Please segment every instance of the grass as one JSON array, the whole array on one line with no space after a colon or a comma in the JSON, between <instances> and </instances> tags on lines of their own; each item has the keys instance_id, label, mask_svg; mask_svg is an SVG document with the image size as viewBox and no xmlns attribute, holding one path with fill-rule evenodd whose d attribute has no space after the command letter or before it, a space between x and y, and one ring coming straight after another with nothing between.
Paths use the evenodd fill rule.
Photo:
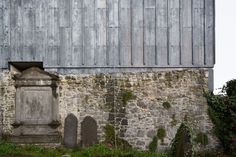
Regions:
<instances>
[{"instance_id":1,"label":"grass","mask_svg":"<svg viewBox=\"0 0 236 157\"><path fill-rule=\"evenodd\" d=\"M61 147L62 148L46 148L39 146L31 145L27 145L21 146L13 144L4 141L0 141L0 156L15 157L60 157L63 155L71 155L71 157L166 157L166 154L147 152L143 152L132 149L133 150L125 151L113 148L109 148L104 145L95 145L91 147L84 149L74 149L74 150Z\"/></svg>"}]
</instances>

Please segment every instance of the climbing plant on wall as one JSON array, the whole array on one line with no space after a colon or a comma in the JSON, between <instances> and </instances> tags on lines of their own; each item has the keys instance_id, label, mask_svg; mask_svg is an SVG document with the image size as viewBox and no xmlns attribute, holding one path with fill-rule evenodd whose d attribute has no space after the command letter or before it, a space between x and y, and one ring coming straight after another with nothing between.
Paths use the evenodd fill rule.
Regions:
<instances>
[{"instance_id":1,"label":"climbing plant on wall","mask_svg":"<svg viewBox=\"0 0 236 157\"><path fill-rule=\"evenodd\" d=\"M218 138L225 152L229 153L233 153L234 150L235 152L236 134L236 80L232 80L228 82L227 82L225 86L223 87L222 92L222 93L226 93L224 94L215 95L212 93L207 93L205 94L209 106L208 111L210 117L214 125L214 132L215 134Z\"/></svg>"}]
</instances>

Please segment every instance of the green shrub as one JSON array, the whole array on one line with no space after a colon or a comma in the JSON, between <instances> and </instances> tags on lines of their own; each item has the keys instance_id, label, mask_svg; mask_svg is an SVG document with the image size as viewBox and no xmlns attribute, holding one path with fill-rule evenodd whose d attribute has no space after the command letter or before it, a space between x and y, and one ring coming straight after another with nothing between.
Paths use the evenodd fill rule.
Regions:
<instances>
[{"instance_id":1,"label":"green shrub","mask_svg":"<svg viewBox=\"0 0 236 157\"><path fill-rule=\"evenodd\" d=\"M164 128L159 128L157 131L157 132L156 136L154 136L148 147L150 152L156 152L157 150L158 144L158 140L161 140L162 144L164 141L164 139L166 135L166 132Z\"/></svg>"},{"instance_id":2,"label":"green shrub","mask_svg":"<svg viewBox=\"0 0 236 157\"><path fill-rule=\"evenodd\" d=\"M222 91L227 93L226 94L228 95L222 95L224 94L219 95L215 95L212 93L206 93L205 96L207 98L208 106L209 106L208 111L209 116L211 119L214 125L213 129L215 134L218 138L225 152L231 154L236 151L233 147L235 143L233 139L236 139L236 80L231 80L226 83L226 86L224 86Z\"/></svg>"},{"instance_id":3,"label":"green shrub","mask_svg":"<svg viewBox=\"0 0 236 157\"><path fill-rule=\"evenodd\" d=\"M161 139L162 144L164 141L165 136L166 138L166 132L164 128L159 128L157 131L157 137L160 141Z\"/></svg>"},{"instance_id":4,"label":"green shrub","mask_svg":"<svg viewBox=\"0 0 236 157\"><path fill-rule=\"evenodd\" d=\"M127 103L128 101L136 98L133 94L133 92L129 90L125 91L123 91L121 96L123 105L127 105Z\"/></svg>"},{"instance_id":5,"label":"green shrub","mask_svg":"<svg viewBox=\"0 0 236 157\"><path fill-rule=\"evenodd\" d=\"M169 102L165 102L162 104L165 109L170 109L171 108L171 104Z\"/></svg>"},{"instance_id":6,"label":"green shrub","mask_svg":"<svg viewBox=\"0 0 236 157\"><path fill-rule=\"evenodd\" d=\"M207 134L201 132L197 134L196 138L196 142L205 146L208 145L208 138Z\"/></svg>"},{"instance_id":7,"label":"green shrub","mask_svg":"<svg viewBox=\"0 0 236 157\"><path fill-rule=\"evenodd\" d=\"M183 123L182 123L180 127L178 129L174 139L173 140L171 145L170 154L171 157L192 157L193 152L192 149L191 136L189 128Z\"/></svg>"},{"instance_id":8,"label":"green shrub","mask_svg":"<svg viewBox=\"0 0 236 157\"><path fill-rule=\"evenodd\" d=\"M104 143L112 147L116 147L115 146L119 148L119 149L128 150L132 148L132 147L126 140L122 139L116 135L114 126L113 126L109 124L108 124L104 127L105 133L105 139Z\"/></svg>"},{"instance_id":9,"label":"green shrub","mask_svg":"<svg viewBox=\"0 0 236 157\"><path fill-rule=\"evenodd\" d=\"M151 142L148 147L150 152L156 152L158 144L158 140L157 136L154 136Z\"/></svg>"}]
</instances>

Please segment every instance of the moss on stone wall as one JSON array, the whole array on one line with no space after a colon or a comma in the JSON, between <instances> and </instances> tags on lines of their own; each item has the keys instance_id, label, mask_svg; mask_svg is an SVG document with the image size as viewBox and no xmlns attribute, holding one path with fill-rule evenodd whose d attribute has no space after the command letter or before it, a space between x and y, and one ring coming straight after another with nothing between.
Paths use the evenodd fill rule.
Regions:
<instances>
[{"instance_id":1,"label":"moss on stone wall","mask_svg":"<svg viewBox=\"0 0 236 157\"><path fill-rule=\"evenodd\" d=\"M110 146L119 148L125 150L131 149L132 147L127 141L121 138L116 134L115 129L113 125L108 124L104 127L105 133L105 139L103 143L104 143Z\"/></svg>"}]
</instances>

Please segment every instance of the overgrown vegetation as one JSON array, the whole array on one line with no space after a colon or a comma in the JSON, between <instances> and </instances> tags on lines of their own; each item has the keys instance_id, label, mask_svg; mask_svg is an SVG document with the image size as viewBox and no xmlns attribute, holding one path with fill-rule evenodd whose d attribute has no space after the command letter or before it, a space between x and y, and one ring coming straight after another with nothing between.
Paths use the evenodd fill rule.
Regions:
<instances>
[{"instance_id":1,"label":"overgrown vegetation","mask_svg":"<svg viewBox=\"0 0 236 157\"><path fill-rule=\"evenodd\" d=\"M193 153L193 145L191 139L191 133L189 128L186 124L182 123L177 131L177 132L174 139L173 140L171 145L171 149L169 153L170 156L173 157L192 157Z\"/></svg>"},{"instance_id":2,"label":"overgrown vegetation","mask_svg":"<svg viewBox=\"0 0 236 157\"><path fill-rule=\"evenodd\" d=\"M148 147L150 152L156 152L157 150L158 144L158 140L161 140L161 143L165 142L164 141L165 136L166 138L166 130L163 128L159 128L157 131L157 133L153 138Z\"/></svg>"},{"instance_id":3,"label":"overgrown vegetation","mask_svg":"<svg viewBox=\"0 0 236 157\"><path fill-rule=\"evenodd\" d=\"M126 91L122 91L121 96L123 105L125 105L126 106L128 101L136 98L133 94L133 92L129 90L124 90Z\"/></svg>"},{"instance_id":4,"label":"overgrown vegetation","mask_svg":"<svg viewBox=\"0 0 236 157\"><path fill-rule=\"evenodd\" d=\"M113 126L109 124L108 124L104 127L105 133L105 139L104 144L105 144L111 147L115 147L123 150L131 150L132 147L131 146L128 142L123 139L122 139L115 133L115 129L114 126Z\"/></svg>"},{"instance_id":5,"label":"overgrown vegetation","mask_svg":"<svg viewBox=\"0 0 236 157\"><path fill-rule=\"evenodd\" d=\"M150 152L156 152L157 150L158 144L158 140L157 136L154 136L148 147Z\"/></svg>"},{"instance_id":6,"label":"overgrown vegetation","mask_svg":"<svg viewBox=\"0 0 236 157\"><path fill-rule=\"evenodd\" d=\"M236 138L236 80L232 80L228 82L227 81L226 86L223 87L222 92L227 94L223 94L215 95L212 93L206 93L205 95L207 99L209 107L208 112L211 119L214 125L214 132L220 141L221 144L226 154L227 153L232 154L236 152L235 146Z\"/></svg>"},{"instance_id":7,"label":"overgrown vegetation","mask_svg":"<svg viewBox=\"0 0 236 157\"><path fill-rule=\"evenodd\" d=\"M168 157L164 154L159 153L143 152L135 150L125 151L120 149L110 148L104 145L95 145L86 149L77 149L71 150L73 149L57 148L51 149L38 146L30 145L20 146L13 144L8 143L4 141L0 141L0 156L22 157L60 157L63 155L71 155L71 157Z\"/></svg>"},{"instance_id":8,"label":"overgrown vegetation","mask_svg":"<svg viewBox=\"0 0 236 157\"><path fill-rule=\"evenodd\" d=\"M197 143L203 145L204 146L208 145L208 138L207 134L200 132L199 132L196 137L196 139L195 139Z\"/></svg>"},{"instance_id":9,"label":"overgrown vegetation","mask_svg":"<svg viewBox=\"0 0 236 157\"><path fill-rule=\"evenodd\" d=\"M171 118L172 118L171 122L170 122L172 127L177 125L177 123L178 123L176 119L176 115L174 113Z\"/></svg>"},{"instance_id":10,"label":"overgrown vegetation","mask_svg":"<svg viewBox=\"0 0 236 157\"><path fill-rule=\"evenodd\" d=\"M164 141L165 136L166 138L166 130L163 128L159 128L157 131L157 137L160 141L161 139L162 144Z\"/></svg>"}]
</instances>

